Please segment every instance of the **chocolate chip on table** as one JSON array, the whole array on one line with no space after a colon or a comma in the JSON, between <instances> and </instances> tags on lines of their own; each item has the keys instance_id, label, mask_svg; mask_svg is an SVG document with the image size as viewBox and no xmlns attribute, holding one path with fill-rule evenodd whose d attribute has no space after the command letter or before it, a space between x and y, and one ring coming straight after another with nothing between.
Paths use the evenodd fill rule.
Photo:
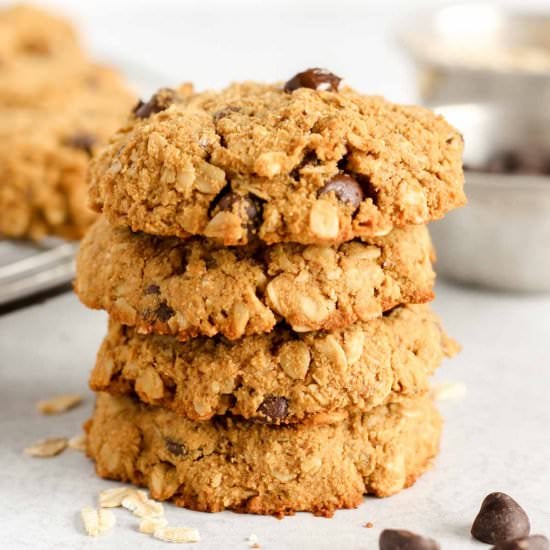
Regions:
<instances>
[{"instance_id":1,"label":"chocolate chip on table","mask_svg":"<svg viewBox=\"0 0 550 550\"><path fill-rule=\"evenodd\" d=\"M356 179L346 174L338 174L330 180L319 190L318 195L320 197L326 194L333 192L340 201L345 203L351 205L354 211L358 208L364 197L363 191Z\"/></svg>"},{"instance_id":2,"label":"chocolate chip on table","mask_svg":"<svg viewBox=\"0 0 550 550\"><path fill-rule=\"evenodd\" d=\"M317 68L311 68L303 72L297 74L284 85L284 92L291 92L300 88L308 88L320 91L328 91L337 92L342 79L325 69Z\"/></svg>"},{"instance_id":3,"label":"chocolate chip on table","mask_svg":"<svg viewBox=\"0 0 550 550\"><path fill-rule=\"evenodd\" d=\"M379 550L440 550L440 545L434 540L414 533L406 530L386 529L381 532L379 539Z\"/></svg>"},{"instance_id":4,"label":"chocolate chip on table","mask_svg":"<svg viewBox=\"0 0 550 550\"><path fill-rule=\"evenodd\" d=\"M175 313L173 309L164 302L161 302L157 308L155 312L156 316L159 320L163 322L167 322Z\"/></svg>"},{"instance_id":5,"label":"chocolate chip on table","mask_svg":"<svg viewBox=\"0 0 550 550\"><path fill-rule=\"evenodd\" d=\"M495 492L486 496L474 521L471 529L471 533L474 538L483 542L491 544L495 544L522 537L529 535L530 527L529 519L526 513L517 502L508 495L500 492Z\"/></svg>"},{"instance_id":6,"label":"chocolate chip on table","mask_svg":"<svg viewBox=\"0 0 550 550\"><path fill-rule=\"evenodd\" d=\"M153 114L158 113L166 109L171 105L178 102L179 96L175 90L168 88L160 88L146 103L140 100L133 110L136 117L141 118L147 118Z\"/></svg>"},{"instance_id":7,"label":"chocolate chip on table","mask_svg":"<svg viewBox=\"0 0 550 550\"><path fill-rule=\"evenodd\" d=\"M274 420L280 420L285 418L288 414L288 401L285 397L279 396L267 396L260 405L257 410L262 414L267 417Z\"/></svg>"},{"instance_id":8,"label":"chocolate chip on table","mask_svg":"<svg viewBox=\"0 0 550 550\"><path fill-rule=\"evenodd\" d=\"M97 141L95 137L88 133L83 132L81 133L77 133L67 139L65 143L69 146L78 149L85 151L89 155L91 155L93 151L93 147Z\"/></svg>"},{"instance_id":9,"label":"chocolate chip on table","mask_svg":"<svg viewBox=\"0 0 550 550\"><path fill-rule=\"evenodd\" d=\"M550 543L547 537L540 535L533 535L506 541L495 545L492 550L550 550Z\"/></svg>"},{"instance_id":10,"label":"chocolate chip on table","mask_svg":"<svg viewBox=\"0 0 550 550\"><path fill-rule=\"evenodd\" d=\"M181 456L186 455L187 451L184 445L180 443L169 438L165 438L165 446L167 450L171 453L176 456Z\"/></svg>"}]
</instances>

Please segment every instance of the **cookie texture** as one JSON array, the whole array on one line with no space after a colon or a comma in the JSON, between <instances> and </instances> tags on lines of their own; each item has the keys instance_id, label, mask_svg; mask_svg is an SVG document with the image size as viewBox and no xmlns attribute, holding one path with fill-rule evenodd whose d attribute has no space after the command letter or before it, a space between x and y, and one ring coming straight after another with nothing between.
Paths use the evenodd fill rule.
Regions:
<instances>
[{"instance_id":1,"label":"cookie texture","mask_svg":"<svg viewBox=\"0 0 550 550\"><path fill-rule=\"evenodd\" d=\"M192 420L207 420L216 415L228 414L275 424L306 422L313 424L332 423L356 412L365 412L381 404L427 393L429 386L429 378L452 349L452 343L442 330L438 319L428 306L409 306L396 308L383 317L333 332L316 332L298 335L287 329L279 329L268 334L243 338L234 342L221 339L197 338L182 344L172 337L152 335L140 335L133 329L111 321L109 331L100 349L90 380L92 390L118 394L137 395L142 402L170 409Z\"/></svg>"},{"instance_id":2,"label":"cookie texture","mask_svg":"<svg viewBox=\"0 0 550 550\"><path fill-rule=\"evenodd\" d=\"M91 156L118 126L133 102L133 98L118 74L108 68L90 65L85 78L68 93L65 89L61 94L68 96L64 105L0 108L0 224L0 235L12 237L27 237L39 239L46 235L56 235L68 238L80 238L97 215L87 206L86 187L86 174Z\"/></svg>"},{"instance_id":3,"label":"cookie texture","mask_svg":"<svg viewBox=\"0 0 550 550\"><path fill-rule=\"evenodd\" d=\"M194 93L189 85L176 90L161 90L146 103L141 104L92 165L90 194L95 209L104 211L111 222L155 235L184 237L201 234L229 245L241 245L257 236L268 244L288 241L306 244L335 244L354 238L386 235L393 227L423 223L442 217L448 210L463 205L462 138L444 119L423 108L396 105L377 97L364 96L349 88L322 87L316 88L245 83L233 85L220 92Z\"/></svg>"},{"instance_id":4,"label":"cookie texture","mask_svg":"<svg viewBox=\"0 0 550 550\"><path fill-rule=\"evenodd\" d=\"M152 332L175 335L182 340L201 335L212 337L219 334L231 339L268 332L279 322L284 321L299 332L323 329L334 330L358 321L368 321L400 303L422 303L432 299L434 278L431 262L433 250L426 227L398 228L385 237L373 238L367 243L355 241L333 246L281 243L267 247L258 243L228 248L208 239L196 238L185 240L136 234L125 228L113 228L102 216L88 233L81 246L75 290L87 307L106 309L112 318L146 333Z\"/></svg>"},{"instance_id":5,"label":"cookie texture","mask_svg":"<svg viewBox=\"0 0 550 550\"><path fill-rule=\"evenodd\" d=\"M336 509L354 507L360 504L364 494L388 496L410 486L429 466L438 449L441 427L440 417L430 399L425 397L378 407L366 415L356 415L336 424L308 426L274 426L248 422L230 417L217 417L213 421L196 423L180 417L165 409L147 406L127 397L114 397L100 392L97 398L94 416L87 426L88 455L96 461L96 472L102 477L130 482L149 487L153 498L172 501L177 505L201 511L219 511L226 509L252 513L282 515L304 510L329 517Z\"/></svg>"}]
</instances>

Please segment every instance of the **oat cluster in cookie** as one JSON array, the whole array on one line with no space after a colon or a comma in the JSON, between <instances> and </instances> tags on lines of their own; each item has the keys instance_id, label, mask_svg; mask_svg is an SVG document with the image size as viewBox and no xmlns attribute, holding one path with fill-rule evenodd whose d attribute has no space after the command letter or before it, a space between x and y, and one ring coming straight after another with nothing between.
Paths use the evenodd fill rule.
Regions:
<instances>
[{"instance_id":1,"label":"oat cluster in cookie","mask_svg":"<svg viewBox=\"0 0 550 550\"><path fill-rule=\"evenodd\" d=\"M104 212L112 224L161 236L205 236L229 245L242 245L257 237L267 243L335 244L358 238L385 235L395 227L427 223L464 204L462 165L462 136L442 118L421 107L398 106L378 97L362 95L350 88L338 86L326 74L281 85L249 83L235 84L222 91L195 93L188 84L176 90L162 89L146 103L142 103L92 164L90 190L93 207Z\"/></svg>"},{"instance_id":2,"label":"oat cluster in cookie","mask_svg":"<svg viewBox=\"0 0 550 550\"><path fill-rule=\"evenodd\" d=\"M121 124L135 100L120 75L113 70L93 63L81 49L72 27L65 21L33 8L17 6L0 11L0 144L0 236L39 238L53 234L68 238L80 238L97 215L87 206L86 175L91 156Z\"/></svg>"}]
</instances>

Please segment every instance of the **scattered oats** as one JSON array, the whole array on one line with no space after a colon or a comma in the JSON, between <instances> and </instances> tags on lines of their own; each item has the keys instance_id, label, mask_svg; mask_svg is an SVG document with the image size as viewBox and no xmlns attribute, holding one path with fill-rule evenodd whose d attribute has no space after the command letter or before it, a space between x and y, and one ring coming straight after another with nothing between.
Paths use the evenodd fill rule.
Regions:
<instances>
[{"instance_id":1,"label":"scattered oats","mask_svg":"<svg viewBox=\"0 0 550 550\"><path fill-rule=\"evenodd\" d=\"M116 524L116 519L112 511L101 509L97 510L89 506L81 509L81 515L86 533L90 536L94 537L104 533L112 528Z\"/></svg>"},{"instance_id":2,"label":"scattered oats","mask_svg":"<svg viewBox=\"0 0 550 550\"><path fill-rule=\"evenodd\" d=\"M44 439L38 441L24 450L24 454L34 457L52 457L58 455L66 449L68 444L67 438L63 437L52 437Z\"/></svg>"},{"instance_id":3,"label":"scattered oats","mask_svg":"<svg viewBox=\"0 0 550 550\"><path fill-rule=\"evenodd\" d=\"M366 522L364 525L365 528L369 528L369 529L374 527L374 524L373 523L369 521L370 522Z\"/></svg>"},{"instance_id":4,"label":"scattered oats","mask_svg":"<svg viewBox=\"0 0 550 550\"><path fill-rule=\"evenodd\" d=\"M159 527L154 531L153 536L158 539L167 542L183 543L200 542L200 535L198 530L194 528L184 527Z\"/></svg>"},{"instance_id":5,"label":"scattered oats","mask_svg":"<svg viewBox=\"0 0 550 550\"><path fill-rule=\"evenodd\" d=\"M82 433L77 435L76 435L69 439L68 444L69 448L77 451L84 452L86 451L86 446L87 438L86 434Z\"/></svg>"},{"instance_id":6,"label":"scattered oats","mask_svg":"<svg viewBox=\"0 0 550 550\"><path fill-rule=\"evenodd\" d=\"M134 490L124 497L121 503L123 507L133 512L136 516L141 518L150 517L162 517L164 514L164 510L161 503L148 498L144 491Z\"/></svg>"},{"instance_id":7,"label":"scattered oats","mask_svg":"<svg viewBox=\"0 0 550 550\"><path fill-rule=\"evenodd\" d=\"M137 490L129 487L115 487L113 488L104 490L100 493L99 498L99 503L100 507L104 508L121 507L124 499Z\"/></svg>"},{"instance_id":8,"label":"scattered oats","mask_svg":"<svg viewBox=\"0 0 550 550\"><path fill-rule=\"evenodd\" d=\"M249 543L249 548L258 549L262 548L261 547L258 538L255 534L250 534L247 539L248 545Z\"/></svg>"},{"instance_id":9,"label":"scattered oats","mask_svg":"<svg viewBox=\"0 0 550 550\"><path fill-rule=\"evenodd\" d=\"M153 534L158 528L162 528L167 526L167 520L163 517L155 518L151 517L147 517L140 520L139 526L139 532L147 534Z\"/></svg>"},{"instance_id":10,"label":"scattered oats","mask_svg":"<svg viewBox=\"0 0 550 550\"><path fill-rule=\"evenodd\" d=\"M465 384L458 382L444 382L436 385L432 388L432 392L434 399L442 401L455 400L462 399L465 395L467 391Z\"/></svg>"},{"instance_id":11,"label":"scattered oats","mask_svg":"<svg viewBox=\"0 0 550 550\"><path fill-rule=\"evenodd\" d=\"M78 394L60 394L62 395L55 396L47 400L38 401L37 406L38 410L43 414L50 415L65 412L79 405L83 400L82 396Z\"/></svg>"}]
</instances>

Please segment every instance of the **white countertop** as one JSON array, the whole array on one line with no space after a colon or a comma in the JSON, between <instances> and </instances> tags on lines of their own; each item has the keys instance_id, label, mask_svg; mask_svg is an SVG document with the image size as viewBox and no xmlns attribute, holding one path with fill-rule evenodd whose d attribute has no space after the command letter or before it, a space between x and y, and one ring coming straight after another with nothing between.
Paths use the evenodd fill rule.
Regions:
<instances>
[{"instance_id":1,"label":"white countertop","mask_svg":"<svg viewBox=\"0 0 550 550\"><path fill-rule=\"evenodd\" d=\"M449 332L465 346L462 353L441 368L437 379L466 383L467 395L459 400L440 403L446 422L442 451L433 470L419 480L415 486L389 499L368 498L357 510L337 512L333 519L316 518L306 513L282 520L230 513L204 514L166 506L169 523L198 527L203 538L197 549L247 548L246 536L256 534L264 550L293 549L377 549L377 538L382 528L405 528L437 538L445 549L489 548L470 539L469 528L484 495L495 490L507 492L522 504L531 518L532 531L550 535L550 409L547 398L550 387L550 296L516 296L492 293L440 284L435 305ZM136 532L137 520L128 512L116 509L117 527L97 540L84 536L78 513L83 506L94 505L99 491L114 484L95 477L92 464L81 453L68 450L56 458L44 459L24 457L22 450L37 439L50 435L73 436L90 413L93 399L85 384L106 325L105 314L86 310L70 292L41 304L0 316L0 494L4 503L0 518L0 549L93 549L162 548L166 544ZM34 408L37 401L64 391L86 393L86 405L59 416L42 417ZM361 527L367 520L376 524L371 530Z\"/></svg>"}]
</instances>

